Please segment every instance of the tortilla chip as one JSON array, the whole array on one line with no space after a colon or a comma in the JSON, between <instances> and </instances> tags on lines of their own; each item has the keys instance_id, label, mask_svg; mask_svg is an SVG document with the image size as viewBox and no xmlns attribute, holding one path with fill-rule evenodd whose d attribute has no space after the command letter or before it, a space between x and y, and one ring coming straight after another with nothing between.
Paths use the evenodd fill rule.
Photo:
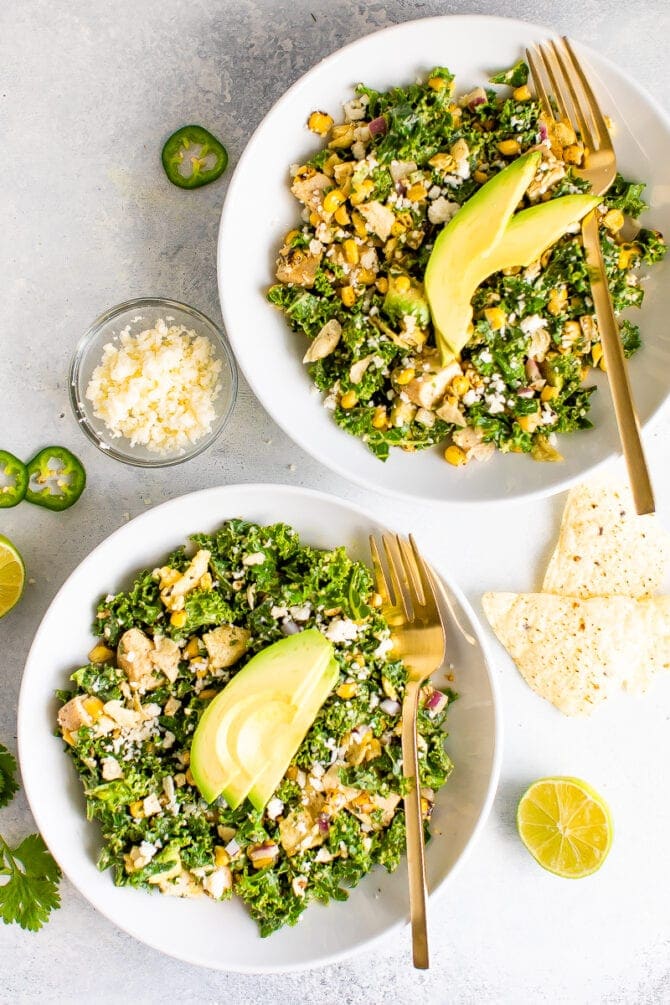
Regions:
<instances>
[{"instance_id":1,"label":"tortilla chip","mask_svg":"<svg viewBox=\"0 0 670 1005\"><path fill-rule=\"evenodd\" d=\"M483 598L484 610L498 638L511 655L523 677L533 690L567 715L588 715L599 704L622 688L635 693L643 693L656 671L670 668L670 596L642 600L620 597L578 599L547 594L486 593Z\"/></svg>"},{"instance_id":2,"label":"tortilla chip","mask_svg":"<svg viewBox=\"0 0 670 1005\"><path fill-rule=\"evenodd\" d=\"M564 511L557 546L549 562L542 589L548 593L585 598L595 596L625 596L637 598L647 597L659 591L663 583L666 565L670 556L670 538L653 515L637 516L629 487L602 480L581 485L570 492Z\"/></svg>"}]
</instances>

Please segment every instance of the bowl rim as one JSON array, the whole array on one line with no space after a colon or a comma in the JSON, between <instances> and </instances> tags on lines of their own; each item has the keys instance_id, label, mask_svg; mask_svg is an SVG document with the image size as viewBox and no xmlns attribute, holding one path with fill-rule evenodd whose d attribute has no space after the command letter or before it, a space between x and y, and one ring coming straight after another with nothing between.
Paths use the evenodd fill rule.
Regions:
<instances>
[{"instance_id":1,"label":"bowl rim","mask_svg":"<svg viewBox=\"0 0 670 1005\"><path fill-rule=\"evenodd\" d=\"M310 75L323 67L335 64L351 51L374 38L400 35L409 28L422 23L429 32L431 23L458 22L471 25L474 30L484 25L517 25L520 31L541 32L548 38L560 32L544 23L486 13L441 14L409 19L365 34L332 51L306 69L268 108L249 138L237 162L228 186L221 213L217 243L217 281L221 311L225 324L229 315L227 304L229 296L224 296L225 272L223 261L228 217L242 179L247 159L251 155L268 118L281 106L289 102ZM563 477L558 482L526 491L517 491L494 498L438 499L418 495L400 486L388 487L367 474L355 471L341 459L323 458L315 444L304 437L295 437L293 428L284 423L280 410L268 404L253 370L239 359L238 365L251 389L272 419L292 441L329 469L349 482L392 499L443 507L487 507L493 505L512 506L553 496L570 488L586 477L596 475L609 463L622 458L623 452L618 437L616 444L583 470ZM606 66L608 70L623 79L627 88L652 107L670 133L670 115L655 97L610 57L577 39L577 48ZM650 434L670 407L670 386L665 397L640 425L643 432ZM234 336L230 342L234 347L237 341ZM311 386L306 382L306 395Z\"/></svg>"},{"instance_id":2,"label":"bowl rim","mask_svg":"<svg viewBox=\"0 0 670 1005\"><path fill-rule=\"evenodd\" d=\"M156 296L129 299L109 308L97 316L77 342L71 360L68 373L68 392L70 404L78 424L87 437L103 454L128 465L141 468L152 469L177 465L197 457L212 445L228 423L237 398L239 377L236 358L227 340L224 327L215 323L211 318L195 307L166 297ZM90 422L87 408L78 392L80 369L86 352L105 325L126 311L133 309L143 309L158 306L187 313L207 329L206 337L215 336L216 345L227 367L230 384L230 400L210 432L202 437L202 442L194 444L179 456L157 455L156 460L131 456L116 448L111 440L104 439L96 433Z\"/></svg>"},{"instance_id":3,"label":"bowl rim","mask_svg":"<svg viewBox=\"0 0 670 1005\"><path fill-rule=\"evenodd\" d=\"M218 494L232 495L242 490L262 499L270 494L312 501L316 509L320 501L334 502L346 509L349 515L381 526L379 517L370 510L336 494L299 486L268 482L219 485L178 496L142 513L107 536L86 555L61 586L47 608L34 636L26 660L18 699L17 740L19 764L30 761L25 749L30 745L32 710L28 705L25 668L29 666L48 626L48 615L82 565L89 562L111 541L123 535L131 524L145 523L154 518L156 511L165 509L186 499L201 499ZM429 895L430 901L440 896L471 853L488 820L498 788L502 763L504 723L501 692L494 666L489 640L484 625L460 587L443 568L441 562L430 562L441 583L447 587L470 622L480 648L482 667L490 689L493 727L490 771L480 809L466 844L448 872ZM215 970L250 974L299 972L334 964L372 950L393 934L408 926L409 916L400 919L358 945L337 951L323 958L288 965L268 964L252 967L245 965L218 967L180 952L177 945L168 955L185 962ZM82 896L113 924L136 939L167 955L163 946L152 940L151 933L139 935L122 925L108 907L89 897L77 876L64 869L65 874ZM31 768L27 772L26 797L40 832L49 832L48 818L42 805L34 801L31 789Z\"/></svg>"}]
</instances>

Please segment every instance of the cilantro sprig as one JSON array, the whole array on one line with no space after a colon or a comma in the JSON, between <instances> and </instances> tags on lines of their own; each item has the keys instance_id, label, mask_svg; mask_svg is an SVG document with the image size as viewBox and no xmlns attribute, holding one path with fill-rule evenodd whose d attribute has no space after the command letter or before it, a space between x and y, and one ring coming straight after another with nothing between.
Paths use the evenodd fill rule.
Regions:
<instances>
[{"instance_id":1,"label":"cilantro sprig","mask_svg":"<svg viewBox=\"0 0 670 1005\"><path fill-rule=\"evenodd\" d=\"M26 930L37 931L46 923L52 910L61 906L58 885L61 876L60 869L49 852L41 836L32 833L13 848L0 834L0 919L7 924L16 923ZM15 757L0 743L0 807L7 805L19 789L16 777L17 767Z\"/></svg>"}]
</instances>

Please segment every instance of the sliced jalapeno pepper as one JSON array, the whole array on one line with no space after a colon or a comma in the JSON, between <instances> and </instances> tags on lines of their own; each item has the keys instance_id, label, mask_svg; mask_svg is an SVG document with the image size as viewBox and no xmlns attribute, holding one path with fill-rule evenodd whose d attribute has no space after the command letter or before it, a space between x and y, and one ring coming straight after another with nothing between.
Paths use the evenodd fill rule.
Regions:
<instances>
[{"instance_id":1,"label":"sliced jalapeno pepper","mask_svg":"<svg viewBox=\"0 0 670 1005\"><path fill-rule=\"evenodd\" d=\"M66 510L77 501L85 488L86 480L85 470L77 457L64 447L50 446L40 451L27 465L28 484L25 496L27 501L54 511Z\"/></svg>"},{"instance_id":2,"label":"sliced jalapeno pepper","mask_svg":"<svg viewBox=\"0 0 670 1005\"><path fill-rule=\"evenodd\" d=\"M25 497L29 481L28 469L24 463L8 451L0 450L0 471L10 482L0 485L0 508L7 508L15 506Z\"/></svg>"},{"instance_id":3,"label":"sliced jalapeno pepper","mask_svg":"<svg viewBox=\"0 0 670 1005\"><path fill-rule=\"evenodd\" d=\"M164 145L161 156L164 169L170 181L177 186L188 189L200 187L218 179L224 171L228 162L228 154L222 143L207 130L197 125L188 125L181 128L171 135Z\"/></svg>"}]
</instances>

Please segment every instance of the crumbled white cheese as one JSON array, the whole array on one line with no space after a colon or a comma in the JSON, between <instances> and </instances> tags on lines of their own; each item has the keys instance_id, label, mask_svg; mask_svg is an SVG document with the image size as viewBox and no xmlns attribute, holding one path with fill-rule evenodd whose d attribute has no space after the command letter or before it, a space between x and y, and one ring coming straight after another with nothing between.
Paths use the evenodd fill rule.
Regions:
<instances>
[{"instance_id":1,"label":"crumbled white cheese","mask_svg":"<svg viewBox=\"0 0 670 1005\"><path fill-rule=\"evenodd\" d=\"M267 804L266 811L268 817L273 820L277 818L283 811L284 805L282 801L276 797L272 797Z\"/></svg>"},{"instance_id":2,"label":"crumbled white cheese","mask_svg":"<svg viewBox=\"0 0 670 1005\"><path fill-rule=\"evenodd\" d=\"M241 562L245 566L253 566L263 564L265 561L265 554L262 552L258 552L246 555L245 555Z\"/></svg>"},{"instance_id":3,"label":"crumbled white cheese","mask_svg":"<svg viewBox=\"0 0 670 1005\"><path fill-rule=\"evenodd\" d=\"M335 643L343 643L355 640L359 630L357 625L351 620L347 618L336 618L329 625L325 633L326 638Z\"/></svg>"},{"instance_id":4,"label":"crumbled white cheese","mask_svg":"<svg viewBox=\"0 0 670 1005\"><path fill-rule=\"evenodd\" d=\"M104 780L109 781L123 777L123 771L120 764L115 758L110 756L102 759L101 762L102 776Z\"/></svg>"},{"instance_id":5,"label":"crumbled white cheese","mask_svg":"<svg viewBox=\"0 0 670 1005\"><path fill-rule=\"evenodd\" d=\"M229 867L222 867L216 869L208 875L202 881L202 887L208 894L218 901L223 895L232 886L232 875Z\"/></svg>"},{"instance_id":6,"label":"crumbled white cheese","mask_svg":"<svg viewBox=\"0 0 670 1005\"><path fill-rule=\"evenodd\" d=\"M525 335L529 335L542 328L547 327L547 320L537 314L533 314L526 317L521 320L519 326Z\"/></svg>"},{"instance_id":7,"label":"crumbled white cheese","mask_svg":"<svg viewBox=\"0 0 670 1005\"><path fill-rule=\"evenodd\" d=\"M141 445L156 453L180 451L209 432L216 415L214 403L221 389L220 374L222 366L209 339L179 325L168 326L165 320L157 320L154 328L132 335L128 327L121 332L117 343L105 344L101 361L94 371L87 387L86 396L93 406L95 416L103 421L112 438L126 437L132 446Z\"/></svg>"},{"instance_id":8,"label":"crumbled white cheese","mask_svg":"<svg viewBox=\"0 0 670 1005\"><path fill-rule=\"evenodd\" d=\"M383 658L389 651L393 649L393 641L389 638L385 638L380 641L378 646L374 651L373 655L378 658Z\"/></svg>"},{"instance_id":9,"label":"crumbled white cheese","mask_svg":"<svg viewBox=\"0 0 670 1005\"><path fill-rule=\"evenodd\" d=\"M143 800L143 809L146 817L161 813L162 807L158 798L155 794L151 794Z\"/></svg>"}]
</instances>

